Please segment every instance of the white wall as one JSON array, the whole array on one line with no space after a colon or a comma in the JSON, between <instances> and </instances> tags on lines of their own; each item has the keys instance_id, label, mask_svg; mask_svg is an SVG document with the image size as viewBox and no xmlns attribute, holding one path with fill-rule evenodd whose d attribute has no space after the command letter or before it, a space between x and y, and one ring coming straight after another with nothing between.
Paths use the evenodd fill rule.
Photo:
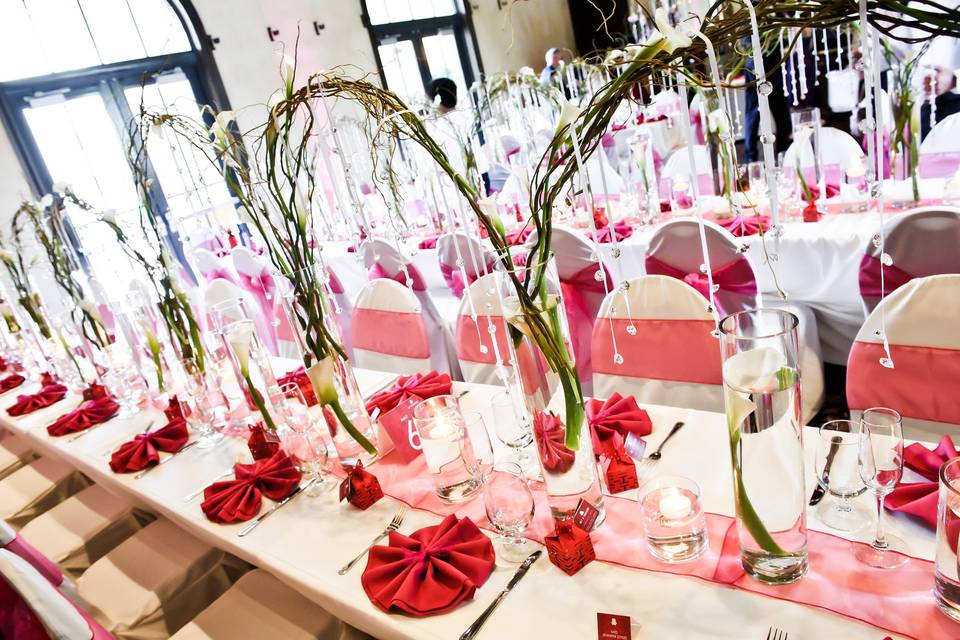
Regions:
<instances>
[{"instance_id":1,"label":"white wall","mask_svg":"<svg viewBox=\"0 0 960 640\"><path fill-rule=\"evenodd\" d=\"M472 0L471 5L475 33L484 70L486 74L519 69L523 66L531 66L538 74L545 65L544 57L546 50L552 47L564 47L575 50L575 40L567 0L529 0L522 2L506 2L501 0L502 9L498 9L497 0Z\"/></svg>"},{"instance_id":2,"label":"white wall","mask_svg":"<svg viewBox=\"0 0 960 640\"><path fill-rule=\"evenodd\" d=\"M0 220L7 220L11 218L23 199L33 199L25 174L5 129L0 126ZM5 227L1 235L8 236Z\"/></svg>"}]
</instances>

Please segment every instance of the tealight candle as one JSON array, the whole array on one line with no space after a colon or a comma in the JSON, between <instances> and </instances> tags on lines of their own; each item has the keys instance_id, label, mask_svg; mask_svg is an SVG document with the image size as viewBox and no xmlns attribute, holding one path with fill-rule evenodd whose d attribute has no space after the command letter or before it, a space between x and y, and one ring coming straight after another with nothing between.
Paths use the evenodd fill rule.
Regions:
<instances>
[{"instance_id":1,"label":"tealight candle","mask_svg":"<svg viewBox=\"0 0 960 640\"><path fill-rule=\"evenodd\" d=\"M860 158L855 158L848 162L844 169L845 173L848 178L860 178L864 176L866 172L866 167Z\"/></svg>"},{"instance_id":2,"label":"tealight candle","mask_svg":"<svg viewBox=\"0 0 960 640\"><path fill-rule=\"evenodd\" d=\"M677 493L670 493L669 490L664 490L661 497L658 505L661 516L665 525L671 526L671 521L677 521L685 518L692 512L692 501L684 495Z\"/></svg>"},{"instance_id":3,"label":"tealight candle","mask_svg":"<svg viewBox=\"0 0 960 640\"><path fill-rule=\"evenodd\" d=\"M446 502L460 502L470 497L480 489L481 485L472 468L476 466L462 414L455 396L445 395L431 398L417 404L413 410L414 424L419 435L424 459L431 474L439 497Z\"/></svg>"},{"instance_id":4,"label":"tealight candle","mask_svg":"<svg viewBox=\"0 0 960 640\"><path fill-rule=\"evenodd\" d=\"M664 562L673 563L691 560L701 555L706 547L706 520L699 498L699 487L691 480L677 476L658 476L646 483L640 490L638 499L648 548L654 557Z\"/></svg>"}]
</instances>

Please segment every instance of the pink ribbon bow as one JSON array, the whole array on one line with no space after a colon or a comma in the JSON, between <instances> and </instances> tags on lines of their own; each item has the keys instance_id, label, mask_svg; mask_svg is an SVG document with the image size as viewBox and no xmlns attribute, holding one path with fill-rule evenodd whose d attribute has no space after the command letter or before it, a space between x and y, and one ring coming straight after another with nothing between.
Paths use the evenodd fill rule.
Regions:
<instances>
[{"instance_id":1,"label":"pink ribbon bow","mask_svg":"<svg viewBox=\"0 0 960 640\"><path fill-rule=\"evenodd\" d=\"M864 255L861 260L859 272L859 284L861 296L870 297L879 297L888 294L912 280L913 276L893 265L884 266L879 258L871 255ZM881 268L883 272L883 287L881 287Z\"/></svg>"},{"instance_id":2,"label":"pink ribbon bow","mask_svg":"<svg viewBox=\"0 0 960 640\"><path fill-rule=\"evenodd\" d=\"M427 287L418 269L411 264L407 264L407 270L400 269L392 276L388 274L380 263L375 263L370 269L368 273L368 280L374 280L382 278L394 280L407 287L407 274L409 274L412 289L416 291L426 291Z\"/></svg>"},{"instance_id":3,"label":"pink ribbon bow","mask_svg":"<svg viewBox=\"0 0 960 640\"><path fill-rule=\"evenodd\" d=\"M733 261L713 271L711 275L713 283L721 291L745 295L757 295L757 288L755 278L749 264L746 259L741 256ZM645 262L647 274L664 275L679 279L689 284L709 300L709 281L707 275L702 273L687 273L652 256L647 256ZM715 300L716 307L722 312L720 303Z\"/></svg>"}]
</instances>

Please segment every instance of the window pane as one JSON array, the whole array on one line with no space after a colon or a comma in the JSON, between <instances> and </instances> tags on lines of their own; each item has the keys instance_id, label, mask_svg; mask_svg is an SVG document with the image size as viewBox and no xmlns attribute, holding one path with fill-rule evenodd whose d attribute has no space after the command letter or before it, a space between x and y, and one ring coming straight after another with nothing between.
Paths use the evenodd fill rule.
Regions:
<instances>
[{"instance_id":1,"label":"window pane","mask_svg":"<svg viewBox=\"0 0 960 640\"><path fill-rule=\"evenodd\" d=\"M4 25L4 33L0 41L0 81L4 81L41 75L50 72L36 32L24 5L20 2L0 1L0 24Z\"/></svg>"},{"instance_id":2,"label":"window pane","mask_svg":"<svg viewBox=\"0 0 960 640\"><path fill-rule=\"evenodd\" d=\"M55 72L70 70L98 65L100 61L79 7L76 0L25 0L31 20L39 33L44 56L49 70Z\"/></svg>"},{"instance_id":3,"label":"window pane","mask_svg":"<svg viewBox=\"0 0 960 640\"><path fill-rule=\"evenodd\" d=\"M127 0L147 52L148 56L154 56L191 50L192 46L180 20L172 6L165 0Z\"/></svg>"},{"instance_id":4,"label":"window pane","mask_svg":"<svg viewBox=\"0 0 960 640\"><path fill-rule=\"evenodd\" d=\"M408 40L401 40L393 43L381 44L378 48L388 88L409 103L414 103L422 102L425 98L423 84L412 41Z\"/></svg>"},{"instance_id":5,"label":"window pane","mask_svg":"<svg viewBox=\"0 0 960 640\"><path fill-rule=\"evenodd\" d=\"M456 83L458 91L458 106L465 104L467 88L460 59L459 51L455 37L452 32L442 32L436 35L424 37L422 41L432 78L447 77Z\"/></svg>"},{"instance_id":6,"label":"window pane","mask_svg":"<svg viewBox=\"0 0 960 640\"><path fill-rule=\"evenodd\" d=\"M371 24L383 24L401 22L419 19L448 16L456 13L456 7L453 0L367 0L367 9Z\"/></svg>"},{"instance_id":7,"label":"window pane","mask_svg":"<svg viewBox=\"0 0 960 640\"><path fill-rule=\"evenodd\" d=\"M147 56L126 0L78 0L103 63L140 59Z\"/></svg>"},{"instance_id":8,"label":"window pane","mask_svg":"<svg viewBox=\"0 0 960 640\"><path fill-rule=\"evenodd\" d=\"M389 18L386 0L366 0L366 5L367 11L371 24L382 24L390 22Z\"/></svg>"}]
</instances>

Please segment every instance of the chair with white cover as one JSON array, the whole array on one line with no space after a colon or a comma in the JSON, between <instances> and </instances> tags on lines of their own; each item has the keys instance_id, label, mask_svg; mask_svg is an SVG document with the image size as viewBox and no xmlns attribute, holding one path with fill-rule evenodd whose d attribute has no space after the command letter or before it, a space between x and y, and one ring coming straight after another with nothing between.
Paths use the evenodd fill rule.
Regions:
<instances>
[{"instance_id":1,"label":"chair with white cover","mask_svg":"<svg viewBox=\"0 0 960 640\"><path fill-rule=\"evenodd\" d=\"M105 555L141 528L141 520L146 517L135 512L132 502L107 490L98 484L93 484L33 519L22 528L20 534L41 553L55 563L69 576L76 579L94 562Z\"/></svg>"},{"instance_id":2,"label":"chair with white cover","mask_svg":"<svg viewBox=\"0 0 960 640\"><path fill-rule=\"evenodd\" d=\"M496 275L492 274L481 277L468 286L460 306L455 332L455 339L457 354L465 382L483 384L502 384L503 380L497 366L497 362L509 367L510 356L507 335L500 294L498 293Z\"/></svg>"},{"instance_id":3,"label":"chair with white cover","mask_svg":"<svg viewBox=\"0 0 960 640\"><path fill-rule=\"evenodd\" d=\"M173 636L170 640L258 640L268 638L282 638L286 640L308 640L321 638L332 640L363 640L371 637L345 624L262 569L254 569L244 575L225 593Z\"/></svg>"},{"instance_id":4,"label":"chair with white cover","mask_svg":"<svg viewBox=\"0 0 960 640\"><path fill-rule=\"evenodd\" d=\"M823 369L817 323L812 311L806 306L774 299L763 299L759 294L754 268L741 249L741 243L727 230L712 222L703 221L704 231L714 287L714 301L720 318L733 312L752 309L765 305L787 310L798 316L803 415L804 421L811 419L822 404L824 393ZM646 273L664 275L685 281L701 294L705 307L709 298L709 280L700 267L705 264L698 221L693 218L677 218L661 225L651 237L645 260Z\"/></svg>"},{"instance_id":5,"label":"chair with white cover","mask_svg":"<svg viewBox=\"0 0 960 640\"><path fill-rule=\"evenodd\" d=\"M492 272L494 258L489 251L485 250L479 239L468 235L460 231L442 234L437 240L436 245L440 271L449 289L458 299L462 298L465 287L474 282L480 277ZM462 271L460 266L462 261Z\"/></svg>"},{"instance_id":6,"label":"chair with white cover","mask_svg":"<svg viewBox=\"0 0 960 640\"><path fill-rule=\"evenodd\" d=\"M106 629L117 638L127 640L143 640L169 637L195 617L228 589L231 584L223 565L224 555L222 551L204 544L162 517L140 530L93 564L77 581L79 595L89 605L87 610Z\"/></svg>"},{"instance_id":7,"label":"chair with white cover","mask_svg":"<svg viewBox=\"0 0 960 640\"><path fill-rule=\"evenodd\" d=\"M949 177L955 174L960 168L960 114L953 114L937 122L920 144L920 151L918 172L921 177L928 178Z\"/></svg>"},{"instance_id":8,"label":"chair with white cover","mask_svg":"<svg viewBox=\"0 0 960 640\"><path fill-rule=\"evenodd\" d=\"M709 195L714 193L714 182L709 150L705 145L694 145L693 150L695 171L691 170L688 147L684 146L673 151L666 160L661 173L661 179L671 179L675 184L682 182L689 184L696 179L700 195Z\"/></svg>"},{"instance_id":9,"label":"chair with white cover","mask_svg":"<svg viewBox=\"0 0 960 640\"><path fill-rule=\"evenodd\" d=\"M434 368L439 372L447 372L455 379L460 379L460 372L454 349L452 333L428 290L425 278L411 261L405 256L392 243L379 239L368 239L361 245L360 250L365 268L369 269L368 276L371 281L378 279L392 280L408 288L420 302L429 340L431 359L435 364ZM456 299L450 293L451 301Z\"/></svg>"},{"instance_id":10,"label":"chair with white cover","mask_svg":"<svg viewBox=\"0 0 960 640\"><path fill-rule=\"evenodd\" d=\"M960 273L960 209L953 207L935 206L918 208L904 214L891 217L884 225L884 241L883 252L871 239L860 262L859 276L860 291L866 312L870 313L880 301L882 293L888 295L914 278L951 273ZM890 256L891 264L883 266L883 277L882 288L880 278L882 252Z\"/></svg>"},{"instance_id":11,"label":"chair with white cover","mask_svg":"<svg viewBox=\"0 0 960 640\"><path fill-rule=\"evenodd\" d=\"M7 549L0 549L0 637L21 640L54 638L60 640L108 640L112 637L102 626L84 612L29 562Z\"/></svg>"},{"instance_id":12,"label":"chair with white cover","mask_svg":"<svg viewBox=\"0 0 960 640\"><path fill-rule=\"evenodd\" d=\"M960 274L946 274L913 279L891 293L871 313L858 334L849 355L846 383L847 403L855 420L866 408L881 406L895 408L903 417L904 438L936 442L944 435L957 436L960 431L960 394L956 394L956 382L960 375L960 333L957 319L960 315ZM886 353L881 335L885 314L885 331L893 366L885 366Z\"/></svg>"},{"instance_id":13,"label":"chair with white cover","mask_svg":"<svg viewBox=\"0 0 960 640\"><path fill-rule=\"evenodd\" d=\"M32 448L28 441L21 437L8 433L3 436L0 440L0 479L2 479L34 458Z\"/></svg>"},{"instance_id":14,"label":"chair with white cover","mask_svg":"<svg viewBox=\"0 0 960 640\"><path fill-rule=\"evenodd\" d=\"M49 457L41 457L18 469L0 481L0 518L16 529L20 529L32 519L45 512L87 486L89 482L71 466Z\"/></svg>"},{"instance_id":15,"label":"chair with white cover","mask_svg":"<svg viewBox=\"0 0 960 640\"><path fill-rule=\"evenodd\" d=\"M355 365L360 367L406 375L426 372L432 368L440 372L446 372L445 361L437 361L430 344L420 301L409 289L392 280L381 278L368 282L361 291L354 306L351 326Z\"/></svg>"},{"instance_id":16,"label":"chair with white cover","mask_svg":"<svg viewBox=\"0 0 960 640\"><path fill-rule=\"evenodd\" d=\"M843 169L862 159L864 155L863 151L855 139L845 131L831 127L820 127L820 142L822 153L823 169L825 184L840 185L843 181ZM796 142L791 143L784 155L783 165L794 171L797 165L797 157L799 153L800 163L805 178L810 186L815 186L815 156L812 142L808 140L801 149Z\"/></svg>"},{"instance_id":17,"label":"chair with white cover","mask_svg":"<svg viewBox=\"0 0 960 640\"><path fill-rule=\"evenodd\" d=\"M217 278L221 278L229 281L237 285L239 281L231 260L227 257L221 258L211 251L203 248L198 248L193 250L193 261L202 276L206 282L210 282Z\"/></svg>"},{"instance_id":18,"label":"chair with white cover","mask_svg":"<svg viewBox=\"0 0 960 640\"><path fill-rule=\"evenodd\" d=\"M630 280L629 289L612 292L605 299L593 330L593 395L602 399L616 392L635 396L638 402L714 411L724 411L719 341L712 334L715 327L713 316L706 308L699 293L681 280L661 275L649 275Z\"/></svg>"},{"instance_id":19,"label":"chair with white cover","mask_svg":"<svg viewBox=\"0 0 960 640\"><path fill-rule=\"evenodd\" d=\"M267 343L265 336L274 335L274 328L262 312L258 303L251 293L224 278L216 278L206 285L203 291L203 301L206 312L206 323L212 328L216 328L213 324L213 315L218 314L223 321L235 321L249 318L253 320L258 334L262 342ZM242 314L234 303L241 300Z\"/></svg>"},{"instance_id":20,"label":"chair with white cover","mask_svg":"<svg viewBox=\"0 0 960 640\"><path fill-rule=\"evenodd\" d=\"M26 540L22 534L19 534L8 524L0 519L0 547L18 556L30 564L45 578L54 586L59 587L65 583L65 577L56 563L51 560ZM75 586L68 582L70 588L75 592Z\"/></svg>"},{"instance_id":21,"label":"chair with white cover","mask_svg":"<svg viewBox=\"0 0 960 640\"><path fill-rule=\"evenodd\" d=\"M267 264L260 256L244 246L239 246L232 249L230 255L237 278L236 284L247 293L256 301L258 313L267 319L267 323L271 330L265 335L261 336L265 346L274 355L278 355L277 337L275 328L277 305L278 286L271 265Z\"/></svg>"}]
</instances>

